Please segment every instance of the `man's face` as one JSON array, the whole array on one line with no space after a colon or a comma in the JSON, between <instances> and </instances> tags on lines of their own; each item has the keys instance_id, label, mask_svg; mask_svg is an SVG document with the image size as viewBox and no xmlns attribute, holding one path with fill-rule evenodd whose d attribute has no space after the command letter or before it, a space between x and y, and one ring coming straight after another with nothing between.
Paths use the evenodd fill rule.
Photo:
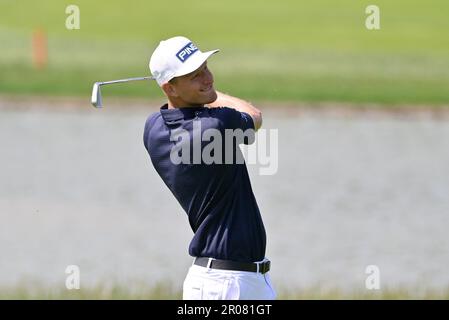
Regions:
<instances>
[{"instance_id":1,"label":"man's face","mask_svg":"<svg viewBox=\"0 0 449 320\"><path fill-rule=\"evenodd\" d=\"M196 70L186 75L174 79L168 84L172 87L168 90L170 98L178 104L178 106L186 106L202 105L211 103L217 99L217 94L213 85L213 76L207 66L207 60Z\"/></svg>"}]
</instances>

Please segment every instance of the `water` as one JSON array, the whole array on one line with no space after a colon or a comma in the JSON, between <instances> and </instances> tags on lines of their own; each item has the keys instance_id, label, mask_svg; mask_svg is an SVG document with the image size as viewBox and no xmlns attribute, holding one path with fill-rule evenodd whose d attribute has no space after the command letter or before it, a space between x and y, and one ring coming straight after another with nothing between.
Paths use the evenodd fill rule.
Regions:
<instances>
[{"instance_id":1,"label":"water","mask_svg":"<svg viewBox=\"0 0 449 320\"><path fill-rule=\"evenodd\" d=\"M449 238L447 234L449 205L449 120L428 117L358 114L346 116L339 113L277 111L265 110L264 126L279 129L279 170L274 176L261 176L257 166L249 166L253 188L263 216L268 236L267 255L272 261L272 279L277 288L337 287L343 289L364 289L366 276L365 270L368 265L376 265L380 268L381 286L393 287L402 286L429 288L441 288L449 285ZM75 108L44 108L46 103L33 102L33 107L11 107L11 102L1 102L0 107L0 286L26 285L36 282L49 286L63 287L66 279L65 269L69 265L79 265L81 272L81 285L145 282L150 285L164 280L180 288L191 260L186 251L192 234L185 214L154 170L142 142L143 125L147 115L155 109L155 104L146 109L125 107L96 110L86 105Z\"/></svg>"}]
</instances>

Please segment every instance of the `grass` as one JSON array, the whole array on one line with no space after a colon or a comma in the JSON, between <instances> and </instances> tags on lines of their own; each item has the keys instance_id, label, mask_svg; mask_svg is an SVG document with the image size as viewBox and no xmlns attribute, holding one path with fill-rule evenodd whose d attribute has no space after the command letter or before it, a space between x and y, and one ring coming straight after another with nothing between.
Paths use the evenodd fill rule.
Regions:
<instances>
[{"instance_id":1,"label":"grass","mask_svg":"<svg viewBox=\"0 0 449 320\"><path fill-rule=\"evenodd\" d=\"M24 300L28 299L35 300L73 299L80 300L177 300L182 299L182 292L172 286L160 283L153 286L135 285L131 288L126 287L122 285L100 285L88 288L82 288L78 290L68 290L64 288L47 288L43 286L36 285L32 286L18 286L11 288L0 288L0 300ZM324 300L403 300L416 299L423 300L427 299L438 300L445 300L449 299L449 288L442 290L431 289L429 290L406 288L389 288L371 291L367 290L360 290L344 291L337 288L331 289L325 289L318 287L299 289L292 290L282 289L278 290L278 299L283 300L313 300L317 299Z\"/></svg>"},{"instance_id":2,"label":"grass","mask_svg":"<svg viewBox=\"0 0 449 320\"><path fill-rule=\"evenodd\" d=\"M57 299L96 300L170 300L182 298L182 293L170 286L165 284L157 284L151 287L140 285L135 285L130 289L126 287L118 285L99 285L92 287L69 290L64 287L58 287L48 288L42 285L26 286L21 285L11 288L6 288L0 289L0 300L53 300Z\"/></svg>"},{"instance_id":3,"label":"grass","mask_svg":"<svg viewBox=\"0 0 449 320\"><path fill-rule=\"evenodd\" d=\"M302 2L291 0L261 3L255 0L243 1L232 0L224 2L192 0L188 3L178 0L167 3L163 1L136 1L125 7L123 0L95 1L79 0L81 30L66 30L65 25L65 7L71 3L52 0L38 2L28 1L4 1L0 3L0 41L2 48L0 55L0 93L23 95L72 95L89 96L92 82L148 74L148 59L159 40L181 34L191 37L203 50L220 48L221 52L210 59L210 66L215 75L217 89L252 100L293 101L328 101L395 104L419 104L442 105L449 103L449 22L445 13L449 10L449 2L442 0L430 0L424 5L419 0L375 1L381 11L381 30L369 31L364 26L366 1L344 0L337 5L329 0ZM45 29L48 35L49 62L45 70L37 70L33 67L31 51L31 33L37 27ZM121 96L160 97L161 93L155 84L133 84L105 88L105 94Z\"/></svg>"},{"instance_id":4,"label":"grass","mask_svg":"<svg viewBox=\"0 0 449 320\"><path fill-rule=\"evenodd\" d=\"M281 290L279 297L280 299L291 300L313 300L317 299L326 300L445 300L449 299L449 287L443 290L429 289L426 290L413 288L384 288L380 290L342 290L337 288L325 289L317 287L300 290Z\"/></svg>"}]
</instances>

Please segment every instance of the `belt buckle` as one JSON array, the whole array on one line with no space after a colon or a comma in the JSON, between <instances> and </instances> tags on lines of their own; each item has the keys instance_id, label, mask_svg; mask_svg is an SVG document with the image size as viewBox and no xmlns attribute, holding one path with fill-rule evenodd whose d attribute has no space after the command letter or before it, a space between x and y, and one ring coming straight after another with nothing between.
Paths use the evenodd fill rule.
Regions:
<instances>
[{"instance_id":1,"label":"belt buckle","mask_svg":"<svg viewBox=\"0 0 449 320\"><path fill-rule=\"evenodd\" d=\"M270 267L270 261L268 261L270 260L266 261L260 264L259 268L259 272L262 274L264 274L269 271Z\"/></svg>"}]
</instances>

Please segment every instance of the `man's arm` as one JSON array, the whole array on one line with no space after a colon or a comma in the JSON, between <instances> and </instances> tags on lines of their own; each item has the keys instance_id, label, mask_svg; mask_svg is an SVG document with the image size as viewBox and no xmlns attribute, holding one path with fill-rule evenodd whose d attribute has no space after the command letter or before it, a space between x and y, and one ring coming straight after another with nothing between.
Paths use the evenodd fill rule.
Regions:
<instances>
[{"instance_id":1,"label":"man's arm","mask_svg":"<svg viewBox=\"0 0 449 320\"><path fill-rule=\"evenodd\" d=\"M256 132L262 125L262 115L261 111L248 102L238 98L216 91L217 93L217 100L207 105L213 108L214 107L229 107L234 109L240 112L244 112L250 115L253 120Z\"/></svg>"}]
</instances>

